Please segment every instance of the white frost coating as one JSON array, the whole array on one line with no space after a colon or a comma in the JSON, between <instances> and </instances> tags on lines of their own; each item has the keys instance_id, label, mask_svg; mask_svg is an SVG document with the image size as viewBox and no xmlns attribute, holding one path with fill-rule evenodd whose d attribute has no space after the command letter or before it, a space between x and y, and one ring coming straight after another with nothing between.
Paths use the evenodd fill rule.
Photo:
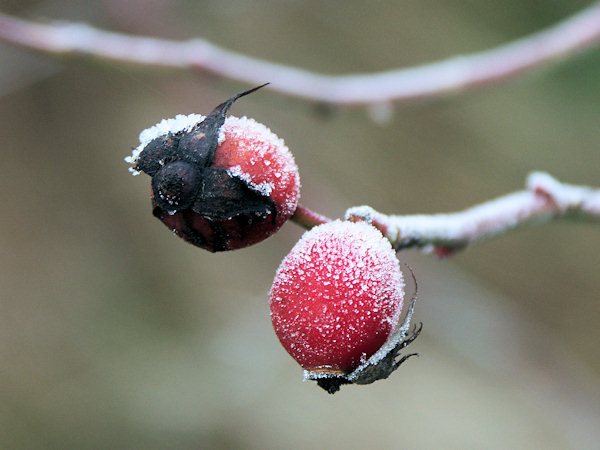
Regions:
<instances>
[{"instance_id":1,"label":"white frost coating","mask_svg":"<svg viewBox=\"0 0 600 450\"><path fill-rule=\"evenodd\" d=\"M595 190L588 187L570 185L559 181L546 173L540 172L534 172L528 175L526 186L531 191L543 193L551 197L553 201L562 212L579 205L584 202L587 197L593 194Z\"/></svg>"},{"instance_id":2,"label":"white frost coating","mask_svg":"<svg viewBox=\"0 0 600 450\"><path fill-rule=\"evenodd\" d=\"M160 136L168 134L175 134L182 131L188 131L206 117L198 114L190 114L188 115L178 115L174 118L164 119L155 125L140 132L139 137L140 144L133 150L131 155L124 158L127 163L135 165L140 154L145 147L154 139ZM134 175L141 173L130 167L129 171ZM219 139L224 141L224 137L220 132Z\"/></svg>"},{"instance_id":3,"label":"white frost coating","mask_svg":"<svg viewBox=\"0 0 600 450\"><path fill-rule=\"evenodd\" d=\"M523 206L533 195L529 192L517 192L473 207L458 213L423 215L397 216L388 216L377 212L367 207L351 208L345 215L355 217L364 217L370 222L376 222L385 226L386 236L392 243L397 243L402 240L418 239L424 237L449 242L467 240L471 242L475 240L484 239L505 229L518 226L518 217L531 214L529 210L523 210ZM533 204L531 210L535 208Z\"/></svg>"},{"instance_id":4,"label":"white frost coating","mask_svg":"<svg viewBox=\"0 0 600 450\"><path fill-rule=\"evenodd\" d=\"M339 376L339 375L334 372L328 373L328 372L304 370L303 373L303 380L301 380L305 382L307 381L311 381L319 379L332 378Z\"/></svg>"},{"instance_id":5,"label":"white frost coating","mask_svg":"<svg viewBox=\"0 0 600 450\"><path fill-rule=\"evenodd\" d=\"M425 250L460 250L472 243L487 239L525 225L535 225L558 218L565 217L600 221L600 189L563 183L546 173L534 172L528 176L526 191L520 191L497 198L456 213L424 215L386 215L378 212L367 206L352 207L346 211L346 220L364 220L378 228L396 249L416 246Z\"/></svg>"},{"instance_id":6,"label":"white frost coating","mask_svg":"<svg viewBox=\"0 0 600 450\"><path fill-rule=\"evenodd\" d=\"M264 195L269 196L273 190L274 186L273 183L269 183L265 182L258 184L253 182L251 176L247 173L243 171L240 165L237 165L232 167L228 170L230 174L236 177L240 178L245 181L251 186L259 192Z\"/></svg>"},{"instance_id":7,"label":"white frost coating","mask_svg":"<svg viewBox=\"0 0 600 450\"><path fill-rule=\"evenodd\" d=\"M346 212L346 217L358 218L366 220L379 228L394 246L400 247L404 244L415 241L433 243L442 243L449 245L465 244L487 239L512 228L519 226L524 219L532 217L537 214L544 200L527 191L513 193L457 213L424 215L389 216L375 211L368 207L361 207L351 208ZM425 251L434 247L421 245Z\"/></svg>"},{"instance_id":8,"label":"white frost coating","mask_svg":"<svg viewBox=\"0 0 600 450\"><path fill-rule=\"evenodd\" d=\"M250 184L252 184L252 180L249 174L243 171L240 165L237 165L232 167L228 170L230 174L239 178L245 181Z\"/></svg>"},{"instance_id":9,"label":"white frost coating","mask_svg":"<svg viewBox=\"0 0 600 450\"><path fill-rule=\"evenodd\" d=\"M361 206L357 206L347 209L345 216L345 220L352 220L358 218L368 223L372 223L374 217L377 213L373 208L367 205L363 205Z\"/></svg>"}]
</instances>

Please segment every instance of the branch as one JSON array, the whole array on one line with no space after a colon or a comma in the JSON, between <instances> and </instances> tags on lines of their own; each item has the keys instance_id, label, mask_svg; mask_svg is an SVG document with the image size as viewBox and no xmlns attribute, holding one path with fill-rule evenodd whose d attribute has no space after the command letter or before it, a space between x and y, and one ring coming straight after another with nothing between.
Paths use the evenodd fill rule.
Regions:
<instances>
[{"instance_id":1,"label":"branch","mask_svg":"<svg viewBox=\"0 0 600 450\"><path fill-rule=\"evenodd\" d=\"M178 41L133 36L100 30L81 23L58 22L51 24L40 24L0 14L0 39L38 51L60 55L84 55L118 62L183 69L199 69L224 77L255 85L270 81L269 88L283 94L336 105L383 105L393 102L406 102L436 97L455 91L470 89L506 80L549 63L564 59L600 41L600 2L546 30L490 50L414 67L367 74L327 75L270 62L230 51L201 39Z\"/></svg>"},{"instance_id":2,"label":"branch","mask_svg":"<svg viewBox=\"0 0 600 450\"><path fill-rule=\"evenodd\" d=\"M432 251L439 256L448 256L474 243L488 239L526 225L534 225L564 218L588 221L600 222L600 189L564 184L544 173L534 172L529 175L527 181L527 190L507 195L457 213L426 215L384 215L367 206L352 207L346 213L346 219L354 221L362 220L370 222L383 233L397 250L413 247L422 248L427 251Z\"/></svg>"}]
</instances>

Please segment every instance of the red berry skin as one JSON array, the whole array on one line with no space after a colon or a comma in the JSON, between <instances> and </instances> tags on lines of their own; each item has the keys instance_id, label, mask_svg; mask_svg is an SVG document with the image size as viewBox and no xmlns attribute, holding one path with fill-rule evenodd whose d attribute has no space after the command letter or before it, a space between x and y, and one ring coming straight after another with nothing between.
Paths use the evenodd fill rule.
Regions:
<instances>
[{"instance_id":1,"label":"red berry skin","mask_svg":"<svg viewBox=\"0 0 600 450\"><path fill-rule=\"evenodd\" d=\"M353 370L375 353L386 341L398 324L402 308L404 293L404 283L398 260L390 244L377 229L363 222L358 223L335 221L314 228L305 234L284 259L277 271L270 293L270 307L272 323L279 340L291 356L306 370L334 373L344 373Z\"/></svg>"},{"instance_id":2,"label":"red berry skin","mask_svg":"<svg viewBox=\"0 0 600 450\"><path fill-rule=\"evenodd\" d=\"M176 234L188 242L213 252L243 248L260 242L279 230L295 211L299 197L300 185L298 170L292 155L285 143L265 126L251 119L228 116L221 129L224 138L218 145L210 168L225 169L231 176L241 179L258 192L267 194L275 206L277 213L273 219L273 212L267 215L250 217L241 215L223 219L216 219L204 216L191 209L177 211L172 214L158 208L153 194L153 202L155 215Z\"/></svg>"}]
</instances>

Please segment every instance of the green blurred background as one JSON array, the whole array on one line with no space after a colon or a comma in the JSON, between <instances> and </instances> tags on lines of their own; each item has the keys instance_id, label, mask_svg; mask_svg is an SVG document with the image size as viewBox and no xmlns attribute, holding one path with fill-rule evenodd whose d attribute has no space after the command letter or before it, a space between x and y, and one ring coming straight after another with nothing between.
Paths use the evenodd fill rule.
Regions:
<instances>
[{"instance_id":1,"label":"green blurred background","mask_svg":"<svg viewBox=\"0 0 600 450\"><path fill-rule=\"evenodd\" d=\"M226 254L209 254L179 240L151 215L149 178L130 176L123 161L143 129L177 113L205 112L234 93L250 87L204 74L121 66L82 59L61 61L0 43L0 209L0 448L595 448L600 440L600 276L600 227L592 225L561 223L520 231L477 246L444 262L409 250L398 255L413 267L420 283L416 320L424 322L424 332L410 349L420 353L386 381L363 387L350 386L331 397L312 383L302 383L302 371L277 342L268 317L267 293L276 267L303 231L293 223L259 246ZM544 170L569 183L599 185L600 47L563 63L494 87L419 104L397 105L390 123L378 126L363 109L338 110L325 114L316 105L263 90L236 103L231 113L255 117L287 141L302 172L302 203L331 217L340 217L348 206L367 204L386 213L451 212L521 188L529 170ZM327 73L368 72L418 64L490 48L549 26L590 3L572 0L442 1L175 1L107 0L84 2L68 1L3 1L0 10L25 18L81 20L99 27L129 33L177 39L200 37L249 55Z\"/></svg>"}]
</instances>

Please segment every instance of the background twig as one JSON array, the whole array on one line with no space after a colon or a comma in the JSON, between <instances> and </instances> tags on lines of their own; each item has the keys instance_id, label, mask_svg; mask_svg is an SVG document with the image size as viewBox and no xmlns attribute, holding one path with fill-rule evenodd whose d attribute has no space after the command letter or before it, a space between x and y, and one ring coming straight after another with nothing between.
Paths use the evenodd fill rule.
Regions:
<instances>
[{"instance_id":1,"label":"background twig","mask_svg":"<svg viewBox=\"0 0 600 450\"><path fill-rule=\"evenodd\" d=\"M229 78L255 85L270 81L269 88L286 95L337 105L377 105L392 102L404 102L440 96L454 91L470 89L508 79L522 73L568 57L600 41L600 4L596 4L546 30L490 50L414 67L368 74L326 75L250 57L222 48L202 39L179 41L133 36L101 30L82 23L57 22L52 24L40 24L0 14L0 39L42 52L63 55L84 55L121 62L184 69L199 69Z\"/></svg>"}]
</instances>

